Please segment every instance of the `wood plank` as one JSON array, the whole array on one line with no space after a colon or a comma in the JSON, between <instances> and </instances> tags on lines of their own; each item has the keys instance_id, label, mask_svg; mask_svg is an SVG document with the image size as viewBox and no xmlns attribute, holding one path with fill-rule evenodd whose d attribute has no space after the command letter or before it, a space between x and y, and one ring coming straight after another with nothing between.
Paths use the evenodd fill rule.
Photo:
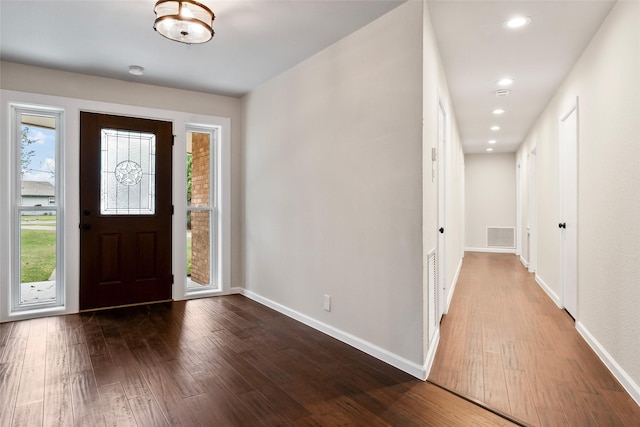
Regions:
<instances>
[{"instance_id":1,"label":"wood plank","mask_svg":"<svg viewBox=\"0 0 640 427\"><path fill-rule=\"evenodd\" d=\"M145 366L144 375L152 394L165 417L171 426L197 426L198 422L189 409L177 388L176 385L163 369L155 365Z\"/></svg>"},{"instance_id":2,"label":"wood plank","mask_svg":"<svg viewBox=\"0 0 640 427\"><path fill-rule=\"evenodd\" d=\"M45 373L45 385L43 415L43 426L70 426L74 424L72 399L71 394L71 380L69 362L69 358L67 353L47 354Z\"/></svg>"},{"instance_id":3,"label":"wood plank","mask_svg":"<svg viewBox=\"0 0 640 427\"><path fill-rule=\"evenodd\" d=\"M129 427L136 427L137 425L132 411L126 396L122 387L119 383L115 383L99 387L98 390L103 404L105 421L107 426Z\"/></svg>"},{"instance_id":4,"label":"wood plank","mask_svg":"<svg viewBox=\"0 0 640 427\"><path fill-rule=\"evenodd\" d=\"M0 402L2 402L2 409L0 412L0 426L9 426L12 421L15 408L15 404L19 389L22 365L17 363L0 363Z\"/></svg>"},{"instance_id":5,"label":"wood plank","mask_svg":"<svg viewBox=\"0 0 640 427\"><path fill-rule=\"evenodd\" d=\"M22 406L17 406L15 410L12 426L17 427L30 427L34 426L41 425L43 417L43 401L35 402Z\"/></svg>"},{"instance_id":6,"label":"wood plank","mask_svg":"<svg viewBox=\"0 0 640 427\"><path fill-rule=\"evenodd\" d=\"M484 397L483 402L487 403L489 407L493 408L505 413L511 413L510 401L506 384L505 375L502 358L500 353L489 352L483 355L484 393Z\"/></svg>"},{"instance_id":7,"label":"wood plank","mask_svg":"<svg viewBox=\"0 0 640 427\"><path fill-rule=\"evenodd\" d=\"M158 404L153 396L140 396L129 399L129 405L134 416L137 424L140 427L156 427L169 426L169 424Z\"/></svg>"},{"instance_id":8,"label":"wood plank","mask_svg":"<svg viewBox=\"0 0 640 427\"><path fill-rule=\"evenodd\" d=\"M105 426L105 421L103 407L92 371L83 371L76 373L70 374L72 402L75 425L88 426Z\"/></svg>"},{"instance_id":9,"label":"wood plank","mask_svg":"<svg viewBox=\"0 0 640 427\"><path fill-rule=\"evenodd\" d=\"M539 425L539 420L537 414L536 407L529 389L529 385L526 371L505 369L505 378L510 406L510 412L516 419L521 420L531 425Z\"/></svg>"},{"instance_id":10,"label":"wood plank","mask_svg":"<svg viewBox=\"0 0 640 427\"><path fill-rule=\"evenodd\" d=\"M45 365L41 365L37 366L23 366L16 402L16 407L31 404L37 402L42 402L44 398L45 374Z\"/></svg>"}]
</instances>

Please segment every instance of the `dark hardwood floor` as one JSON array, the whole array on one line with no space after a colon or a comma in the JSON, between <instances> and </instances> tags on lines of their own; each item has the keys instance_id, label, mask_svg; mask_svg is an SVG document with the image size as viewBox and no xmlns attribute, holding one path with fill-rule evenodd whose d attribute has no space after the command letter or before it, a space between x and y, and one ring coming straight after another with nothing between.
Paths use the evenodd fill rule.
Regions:
<instances>
[{"instance_id":1,"label":"dark hardwood floor","mask_svg":"<svg viewBox=\"0 0 640 427\"><path fill-rule=\"evenodd\" d=\"M429 379L434 382L534 426L640 426L640 407L633 401L577 332L573 321L567 313L557 307L539 286L514 255L467 252L449 311L442 322L440 343Z\"/></svg>"},{"instance_id":2,"label":"dark hardwood floor","mask_svg":"<svg viewBox=\"0 0 640 427\"><path fill-rule=\"evenodd\" d=\"M428 382L423 382L342 343L241 296L235 295L182 302L166 303L0 324L0 426L335 426L507 426L511 423Z\"/></svg>"}]
</instances>

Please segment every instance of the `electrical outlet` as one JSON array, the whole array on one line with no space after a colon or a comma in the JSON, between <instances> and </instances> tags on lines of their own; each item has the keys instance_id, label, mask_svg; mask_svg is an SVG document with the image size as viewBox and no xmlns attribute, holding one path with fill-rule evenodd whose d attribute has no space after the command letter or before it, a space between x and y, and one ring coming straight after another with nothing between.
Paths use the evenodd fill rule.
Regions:
<instances>
[{"instance_id":1,"label":"electrical outlet","mask_svg":"<svg viewBox=\"0 0 640 427\"><path fill-rule=\"evenodd\" d=\"M325 294L324 297L324 310L329 312L330 310L331 312L331 296Z\"/></svg>"}]
</instances>

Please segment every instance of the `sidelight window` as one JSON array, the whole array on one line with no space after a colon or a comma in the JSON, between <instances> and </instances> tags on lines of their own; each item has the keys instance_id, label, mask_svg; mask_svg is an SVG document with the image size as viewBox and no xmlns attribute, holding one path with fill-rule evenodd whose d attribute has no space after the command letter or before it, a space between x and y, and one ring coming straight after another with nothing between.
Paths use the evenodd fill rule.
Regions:
<instances>
[{"instance_id":1,"label":"sidelight window","mask_svg":"<svg viewBox=\"0 0 640 427\"><path fill-rule=\"evenodd\" d=\"M219 250L217 224L218 217L216 159L216 130L208 128L187 128L187 201L186 224L187 240L187 291L195 291L209 289L215 289L219 288L218 271L218 258Z\"/></svg>"},{"instance_id":2,"label":"sidelight window","mask_svg":"<svg viewBox=\"0 0 640 427\"><path fill-rule=\"evenodd\" d=\"M64 287L62 265L62 205L62 167L61 163L63 111L45 108L18 106L11 107L12 117L12 138L14 145L14 199L12 219L14 223L12 240L13 244L12 281L11 291L12 299L12 311L58 306L63 305Z\"/></svg>"}]
</instances>

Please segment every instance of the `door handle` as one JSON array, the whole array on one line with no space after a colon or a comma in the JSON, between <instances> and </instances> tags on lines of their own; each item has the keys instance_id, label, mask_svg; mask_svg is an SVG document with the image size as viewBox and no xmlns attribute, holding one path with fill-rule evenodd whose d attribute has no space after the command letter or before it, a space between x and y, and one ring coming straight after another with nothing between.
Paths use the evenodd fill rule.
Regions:
<instances>
[{"instance_id":1,"label":"door handle","mask_svg":"<svg viewBox=\"0 0 640 427\"><path fill-rule=\"evenodd\" d=\"M82 212L84 216L89 216L91 212L90 210L86 209L84 210L82 211L84 212Z\"/></svg>"},{"instance_id":2,"label":"door handle","mask_svg":"<svg viewBox=\"0 0 640 427\"><path fill-rule=\"evenodd\" d=\"M81 226L82 230L87 230L91 229L91 225L89 224L82 224Z\"/></svg>"},{"instance_id":3,"label":"door handle","mask_svg":"<svg viewBox=\"0 0 640 427\"><path fill-rule=\"evenodd\" d=\"M559 223L559 228L566 229L566 223Z\"/></svg>"},{"instance_id":4,"label":"door handle","mask_svg":"<svg viewBox=\"0 0 640 427\"><path fill-rule=\"evenodd\" d=\"M445 228L441 227L440 226L439 231L442 235L444 233L444 229Z\"/></svg>"}]
</instances>

